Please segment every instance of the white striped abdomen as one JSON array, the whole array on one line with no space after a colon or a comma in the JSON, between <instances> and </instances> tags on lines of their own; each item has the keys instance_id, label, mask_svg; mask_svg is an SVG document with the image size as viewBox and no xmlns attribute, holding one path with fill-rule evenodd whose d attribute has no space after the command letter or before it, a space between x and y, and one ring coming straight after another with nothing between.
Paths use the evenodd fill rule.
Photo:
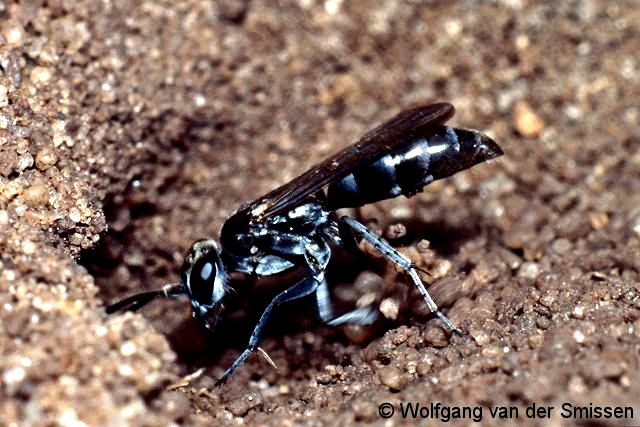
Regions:
<instances>
[{"instance_id":1,"label":"white striped abdomen","mask_svg":"<svg viewBox=\"0 0 640 427\"><path fill-rule=\"evenodd\" d=\"M486 137L475 131L446 127L437 127L427 135L418 137L412 142L399 146L374 162L355 168L350 174L338 181L329 185L327 192L328 204L331 209L346 207L355 207L370 203L403 195L408 197L422 190L424 186L437 179L444 178L487 159L480 157Z\"/></svg>"}]
</instances>

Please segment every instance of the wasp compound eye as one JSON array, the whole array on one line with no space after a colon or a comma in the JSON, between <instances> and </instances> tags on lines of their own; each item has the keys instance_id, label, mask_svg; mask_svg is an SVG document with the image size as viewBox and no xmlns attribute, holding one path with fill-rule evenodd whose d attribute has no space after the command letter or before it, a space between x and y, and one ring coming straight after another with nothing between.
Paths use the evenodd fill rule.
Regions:
<instances>
[{"instance_id":1,"label":"wasp compound eye","mask_svg":"<svg viewBox=\"0 0 640 427\"><path fill-rule=\"evenodd\" d=\"M192 268L189 277L189 288L192 299L199 303L201 305L212 305L213 301L213 295L215 278L217 273L215 263L204 257L196 261L196 262Z\"/></svg>"},{"instance_id":2,"label":"wasp compound eye","mask_svg":"<svg viewBox=\"0 0 640 427\"><path fill-rule=\"evenodd\" d=\"M204 323L213 325L217 319L212 319L218 312L226 292L228 279L227 273L220 257L220 248L217 242L212 239L196 241L184 260L182 280L190 299L194 315L204 320L209 319Z\"/></svg>"}]
</instances>

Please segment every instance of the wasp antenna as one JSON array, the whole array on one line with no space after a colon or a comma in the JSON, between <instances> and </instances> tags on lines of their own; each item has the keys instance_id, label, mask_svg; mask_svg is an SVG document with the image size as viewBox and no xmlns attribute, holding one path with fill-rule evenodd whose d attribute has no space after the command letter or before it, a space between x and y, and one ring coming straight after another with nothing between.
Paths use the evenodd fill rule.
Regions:
<instances>
[{"instance_id":1,"label":"wasp antenna","mask_svg":"<svg viewBox=\"0 0 640 427\"><path fill-rule=\"evenodd\" d=\"M157 298L161 297L170 298L178 296L185 293L184 287L180 284L167 284L163 288L146 292L139 293L126 298L106 307L107 314L111 314L120 311L135 311Z\"/></svg>"},{"instance_id":2,"label":"wasp antenna","mask_svg":"<svg viewBox=\"0 0 640 427\"><path fill-rule=\"evenodd\" d=\"M165 297L169 298L173 298L182 295L186 293L186 290L184 286L180 283L176 284L168 284L162 287L162 291Z\"/></svg>"}]
</instances>

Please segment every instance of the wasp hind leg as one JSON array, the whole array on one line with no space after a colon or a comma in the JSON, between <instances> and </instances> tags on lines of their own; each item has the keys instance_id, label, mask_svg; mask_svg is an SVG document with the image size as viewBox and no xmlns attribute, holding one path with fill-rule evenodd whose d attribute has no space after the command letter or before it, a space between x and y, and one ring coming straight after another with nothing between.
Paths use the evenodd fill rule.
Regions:
<instances>
[{"instance_id":1,"label":"wasp hind leg","mask_svg":"<svg viewBox=\"0 0 640 427\"><path fill-rule=\"evenodd\" d=\"M380 253L410 276L414 284L418 288L429 308L445 325L451 332L461 335L463 334L439 309L422 282L416 270L411 261L401 254L391 246L382 238L378 236L361 223L352 218L347 216L343 216L340 220L355 232L355 234L364 239L368 242Z\"/></svg>"},{"instance_id":2,"label":"wasp hind leg","mask_svg":"<svg viewBox=\"0 0 640 427\"><path fill-rule=\"evenodd\" d=\"M325 280L322 274L321 274L316 276L310 276L306 277L276 296L265 309L256 325L250 338L248 346L244 350L216 383L215 385L219 386L225 383L228 378L238 369L252 353L257 350L262 338L265 327L274 309L283 303L305 297L315 292L319 285Z\"/></svg>"}]
</instances>

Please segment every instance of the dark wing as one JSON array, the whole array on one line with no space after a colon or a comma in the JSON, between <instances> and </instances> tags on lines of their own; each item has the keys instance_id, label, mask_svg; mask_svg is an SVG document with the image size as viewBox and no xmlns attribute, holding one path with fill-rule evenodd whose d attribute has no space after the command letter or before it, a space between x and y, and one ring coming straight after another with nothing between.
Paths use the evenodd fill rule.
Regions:
<instances>
[{"instance_id":1,"label":"dark wing","mask_svg":"<svg viewBox=\"0 0 640 427\"><path fill-rule=\"evenodd\" d=\"M434 127L444 124L455 112L454 107L448 103L439 103L417 107L403 111L388 121L367 133L355 144L341 151L284 185L270 192L242 209L252 217L261 219L293 209L304 201L308 197L332 182L336 182L349 174L355 168L366 163L372 163L396 147L409 142L422 135Z\"/></svg>"}]
</instances>

